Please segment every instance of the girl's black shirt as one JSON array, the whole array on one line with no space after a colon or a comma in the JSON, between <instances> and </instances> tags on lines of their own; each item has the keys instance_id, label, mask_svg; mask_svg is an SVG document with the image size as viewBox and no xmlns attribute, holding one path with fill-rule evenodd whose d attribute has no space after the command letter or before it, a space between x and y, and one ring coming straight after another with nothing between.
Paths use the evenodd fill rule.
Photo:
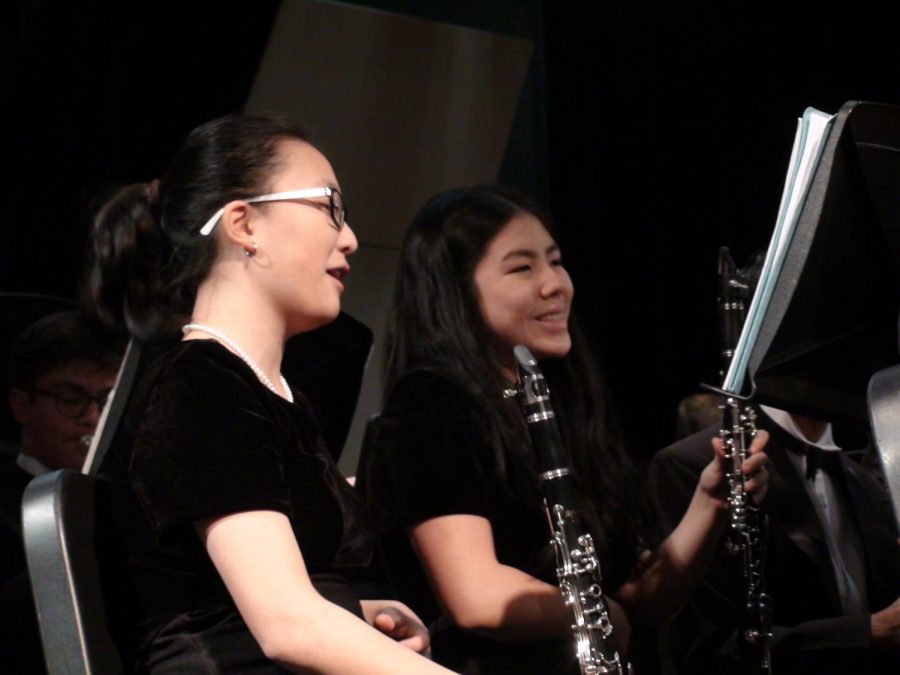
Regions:
<instances>
[{"instance_id":1,"label":"girl's black shirt","mask_svg":"<svg viewBox=\"0 0 900 675\"><path fill-rule=\"evenodd\" d=\"M239 512L263 510L277 511L288 516L312 581L322 595L361 617L360 603L345 575L348 571L368 565L374 542L359 500L334 463L321 438L320 429L309 403L299 395L293 405L266 388L243 361L213 340L184 341L152 362L143 372L127 405L125 417L99 473L108 500L106 516L113 521L115 546L127 561L130 602L127 609L138 670L170 662L174 672L211 659L219 670L273 669L253 640L195 530L194 523Z\"/></svg>"}]
</instances>

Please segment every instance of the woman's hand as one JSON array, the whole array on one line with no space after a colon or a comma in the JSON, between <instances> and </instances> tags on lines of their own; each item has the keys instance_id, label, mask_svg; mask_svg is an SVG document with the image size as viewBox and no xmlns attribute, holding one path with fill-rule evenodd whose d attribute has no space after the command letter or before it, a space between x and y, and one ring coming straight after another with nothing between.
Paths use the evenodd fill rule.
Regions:
<instances>
[{"instance_id":1,"label":"woman's hand","mask_svg":"<svg viewBox=\"0 0 900 675\"><path fill-rule=\"evenodd\" d=\"M362 603L364 615L370 624L405 647L426 656L430 656L430 638L427 628L415 613L407 606L399 601L387 600L364 600Z\"/></svg>"},{"instance_id":2,"label":"woman's hand","mask_svg":"<svg viewBox=\"0 0 900 675\"><path fill-rule=\"evenodd\" d=\"M762 502L768 490L769 474L767 469L768 457L763 450L770 436L765 430L758 430L748 450L747 457L742 466L742 472L745 478L744 490L751 495L754 503L758 505ZM721 509L727 509L728 489L725 454L722 440L717 437L712 439L714 458L701 474L698 486L700 490L717 502Z\"/></svg>"}]
</instances>

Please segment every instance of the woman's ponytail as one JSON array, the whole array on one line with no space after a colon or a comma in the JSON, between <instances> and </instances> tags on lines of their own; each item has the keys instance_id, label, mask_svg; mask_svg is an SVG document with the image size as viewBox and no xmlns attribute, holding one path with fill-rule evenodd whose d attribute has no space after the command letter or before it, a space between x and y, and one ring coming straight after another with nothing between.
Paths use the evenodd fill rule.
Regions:
<instances>
[{"instance_id":1,"label":"woman's ponytail","mask_svg":"<svg viewBox=\"0 0 900 675\"><path fill-rule=\"evenodd\" d=\"M159 223L158 181L130 185L120 189L103 205L94 218L91 248L88 253L88 272L83 289L85 304L96 318L106 327L121 332L124 327L128 334L140 341L149 341L172 330L175 308L170 305L167 296L166 271L172 256L172 248Z\"/></svg>"},{"instance_id":2,"label":"woman's ponytail","mask_svg":"<svg viewBox=\"0 0 900 675\"><path fill-rule=\"evenodd\" d=\"M279 168L279 143L288 139L307 141L306 133L289 120L248 115L232 115L207 122L191 131L160 180L127 186L119 190L98 212L93 223L92 241L88 255L88 269L82 291L86 306L102 324L145 342L177 336L178 327L189 319L198 288L210 272L215 259L217 237L200 235L200 225L227 202L264 193Z\"/></svg>"}]
</instances>

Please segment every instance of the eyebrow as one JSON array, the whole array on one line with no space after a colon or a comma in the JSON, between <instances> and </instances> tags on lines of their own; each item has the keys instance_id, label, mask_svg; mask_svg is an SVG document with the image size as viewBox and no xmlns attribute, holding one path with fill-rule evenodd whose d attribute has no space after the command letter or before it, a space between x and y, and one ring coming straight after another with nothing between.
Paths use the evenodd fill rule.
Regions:
<instances>
[{"instance_id":1,"label":"eyebrow","mask_svg":"<svg viewBox=\"0 0 900 675\"><path fill-rule=\"evenodd\" d=\"M56 391L56 393L61 393L75 391L87 395L91 395L90 391L81 385L69 380L63 380L53 384L47 384L48 388Z\"/></svg>"},{"instance_id":2,"label":"eyebrow","mask_svg":"<svg viewBox=\"0 0 900 675\"><path fill-rule=\"evenodd\" d=\"M516 257L524 257L530 259L536 257L536 253L530 249L516 249L505 254L501 260L504 261ZM554 243L545 249L544 254L549 255L559 250L560 248L558 244Z\"/></svg>"},{"instance_id":3,"label":"eyebrow","mask_svg":"<svg viewBox=\"0 0 900 675\"><path fill-rule=\"evenodd\" d=\"M63 382L51 383L46 386L47 389L59 394L76 392L82 394L89 394L89 392L84 388L74 383L67 381L61 381Z\"/></svg>"}]
</instances>

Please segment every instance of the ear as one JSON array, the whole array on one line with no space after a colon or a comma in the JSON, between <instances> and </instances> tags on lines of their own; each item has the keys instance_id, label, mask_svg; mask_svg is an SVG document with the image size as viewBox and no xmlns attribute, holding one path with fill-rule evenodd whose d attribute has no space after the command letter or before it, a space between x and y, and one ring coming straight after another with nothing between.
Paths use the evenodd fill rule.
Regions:
<instances>
[{"instance_id":1,"label":"ear","mask_svg":"<svg viewBox=\"0 0 900 675\"><path fill-rule=\"evenodd\" d=\"M14 418L19 425L23 427L29 426L32 409L32 401L31 397L28 393L21 389L14 387L8 391L8 399L10 408Z\"/></svg>"},{"instance_id":2,"label":"ear","mask_svg":"<svg viewBox=\"0 0 900 675\"><path fill-rule=\"evenodd\" d=\"M247 202L240 200L234 200L226 205L219 224L227 245L234 245L246 251L253 249L254 230L253 213L252 207Z\"/></svg>"}]
</instances>

